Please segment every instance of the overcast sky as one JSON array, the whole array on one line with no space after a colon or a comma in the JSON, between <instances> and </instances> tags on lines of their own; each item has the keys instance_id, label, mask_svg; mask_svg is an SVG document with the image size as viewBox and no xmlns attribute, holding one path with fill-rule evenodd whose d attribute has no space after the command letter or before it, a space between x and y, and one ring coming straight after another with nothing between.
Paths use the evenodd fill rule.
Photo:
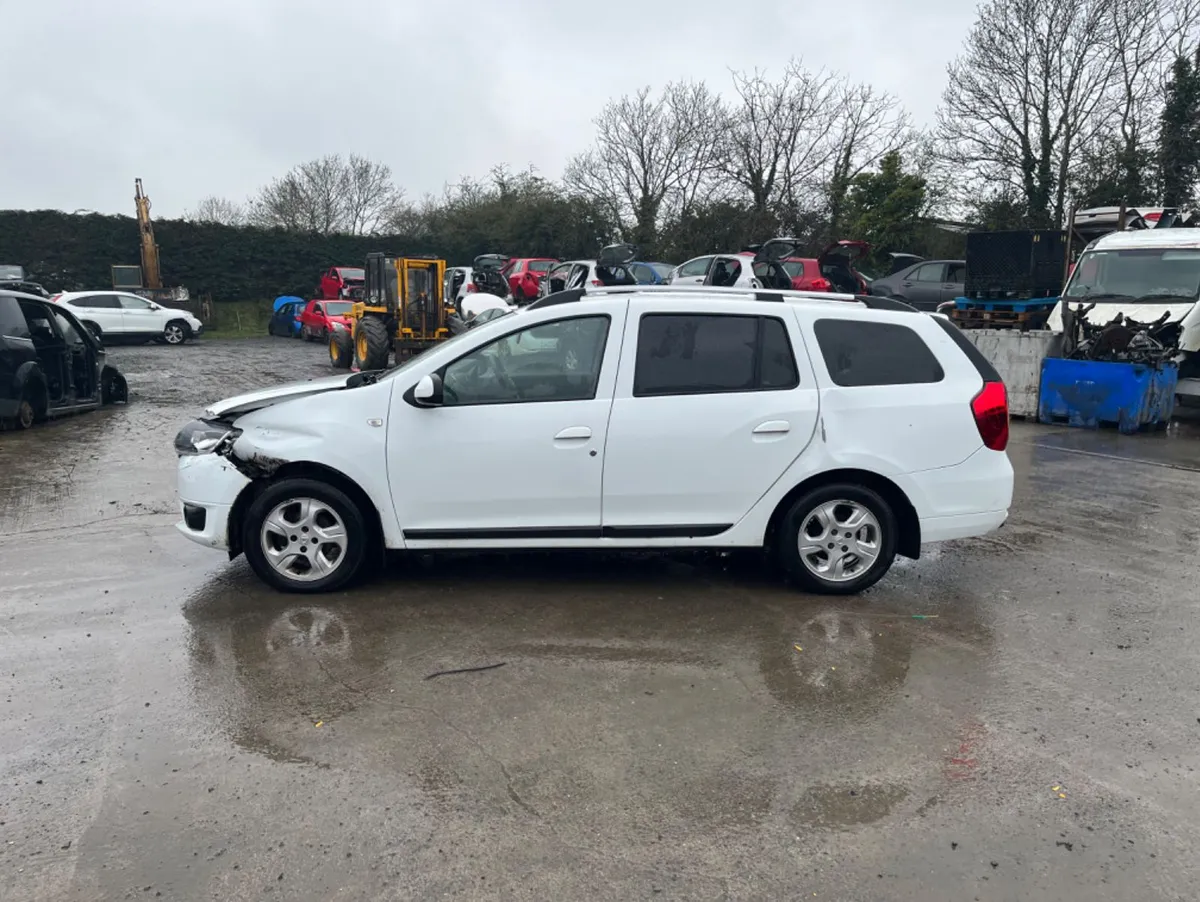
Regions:
<instances>
[{"instance_id":1,"label":"overcast sky","mask_svg":"<svg viewBox=\"0 0 1200 902\"><path fill-rule=\"evenodd\" d=\"M567 158L590 144L593 118L607 98L682 78L703 80L727 93L729 68L780 72L790 57L799 55L810 68L832 67L897 94L920 123L931 120L945 81L945 65L957 53L974 17L975 3L958 0L868 0L799 3L780 0L614 0L596 5L547 0L44 0L0 0L5 52L0 71L0 208L86 210L133 215L133 179L142 177L158 218L178 216L206 194L241 200L294 164L325 154L355 152L387 163L411 199L467 175L482 176L499 161L557 178Z\"/></svg>"}]
</instances>

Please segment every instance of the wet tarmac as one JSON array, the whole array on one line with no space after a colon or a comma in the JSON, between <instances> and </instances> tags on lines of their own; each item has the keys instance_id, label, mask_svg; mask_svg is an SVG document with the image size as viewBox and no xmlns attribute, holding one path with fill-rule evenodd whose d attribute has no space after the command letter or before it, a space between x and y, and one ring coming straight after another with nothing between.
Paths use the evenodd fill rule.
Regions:
<instances>
[{"instance_id":1,"label":"wet tarmac","mask_svg":"<svg viewBox=\"0 0 1200 902\"><path fill-rule=\"evenodd\" d=\"M175 535L173 433L208 401L266 383L329 373L321 347L279 340L113 350L134 394L130 406L0 438L0 900L238 899L462 899L1195 900L1200 872L1200 818L1194 801L1200 752L1200 567L1200 434L1184 428L1137 438L1015 423L1010 453L1018 474L1013 519L995 536L932 548L859 599L805 597L772 581L751 557L453 556L402 562L371 584L329 597L284 597L263 589L246 569ZM440 670L503 664L495 669L427 678Z\"/></svg>"}]
</instances>

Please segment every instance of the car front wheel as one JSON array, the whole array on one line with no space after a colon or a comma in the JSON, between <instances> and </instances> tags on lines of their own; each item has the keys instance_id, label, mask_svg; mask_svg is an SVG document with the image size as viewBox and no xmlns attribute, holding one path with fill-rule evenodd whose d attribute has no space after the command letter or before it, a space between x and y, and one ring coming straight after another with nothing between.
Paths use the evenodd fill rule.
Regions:
<instances>
[{"instance_id":1,"label":"car front wheel","mask_svg":"<svg viewBox=\"0 0 1200 902\"><path fill-rule=\"evenodd\" d=\"M821 486L808 492L794 502L786 514L777 535L775 552L781 565L793 580L806 590L822 594L850 595L860 592L877 582L889 569L895 557L897 542L897 521L894 513L883 497L865 486L844 483Z\"/></svg>"},{"instance_id":2,"label":"car front wheel","mask_svg":"<svg viewBox=\"0 0 1200 902\"><path fill-rule=\"evenodd\" d=\"M270 486L250 505L243 526L243 547L249 563L259 577L274 588L287 592L312 593L331 591L346 584L359 572L366 557L369 535L363 512L345 493L325 483L310 479L282 479Z\"/></svg>"},{"instance_id":3,"label":"car front wheel","mask_svg":"<svg viewBox=\"0 0 1200 902\"><path fill-rule=\"evenodd\" d=\"M180 345L187 341L190 335L190 329L186 323L180 320L172 320L165 326L162 338L168 345Z\"/></svg>"}]
</instances>

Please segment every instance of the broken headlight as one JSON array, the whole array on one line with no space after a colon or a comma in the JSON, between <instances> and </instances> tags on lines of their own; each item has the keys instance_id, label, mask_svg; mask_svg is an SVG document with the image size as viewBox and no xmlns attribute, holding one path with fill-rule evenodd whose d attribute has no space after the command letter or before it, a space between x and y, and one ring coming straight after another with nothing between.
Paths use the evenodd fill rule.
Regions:
<instances>
[{"instance_id":1,"label":"broken headlight","mask_svg":"<svg viewBox=\"0 0 1200 902\"><path fill-rule=\"evenodd\" d=\"M241 430L219 423L195 420L183 427L175 437L174 445L177 455L181 457L210 453L216 451L226 442L231 442L241 435Z\"/></svg>"}]
</instances>

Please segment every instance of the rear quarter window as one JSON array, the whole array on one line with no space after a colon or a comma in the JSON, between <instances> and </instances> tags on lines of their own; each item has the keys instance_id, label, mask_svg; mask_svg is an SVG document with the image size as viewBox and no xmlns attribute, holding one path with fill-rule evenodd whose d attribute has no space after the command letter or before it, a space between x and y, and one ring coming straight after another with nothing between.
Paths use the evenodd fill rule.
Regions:
<instances>
[{"instance_id":1,"label":"rear quarter window","mask_svg":"<svg viewBox=\"0 0 1200 902\"><path fill-rule=\"evenodd\" d=\"M0 335L21 338L30 338L30 331L23 312L17 299L11 296L0 295Z\"/></svg>"},{"instance_id":2,"label":"rear quarter window","mask_svg":"<svg viewBox=\"0 0 1200 902\"><path fill-rule=\"evenodd\" d=\"M899 324L856 320L820 319L814 323L814 334L831 379L837 386L848 387L936 383L945 379L945 373L937 358L915 330Z\"/></svg>"}]
</instances>

